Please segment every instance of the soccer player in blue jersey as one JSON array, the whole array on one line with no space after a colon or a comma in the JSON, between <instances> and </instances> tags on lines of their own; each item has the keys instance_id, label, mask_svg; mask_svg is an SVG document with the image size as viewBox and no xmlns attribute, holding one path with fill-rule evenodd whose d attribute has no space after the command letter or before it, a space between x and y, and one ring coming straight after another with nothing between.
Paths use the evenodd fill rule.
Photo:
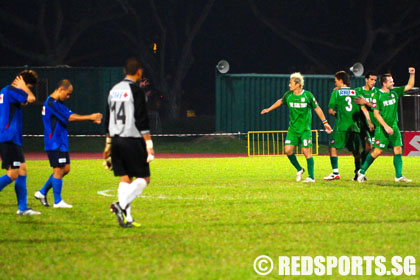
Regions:
<instances>
[{"instance_id":1,"label":"soccer player in blue jersey","mask_svg":"<svg viewBox=\"0 0 420 280\"><path fill-rule=\"evenodd\" d=\"M22 105L35 102L36 99L31 90L38 81L38 76L36 72L32 70L25 70L16 77L12 84L3 88L0 93L0 153L2 160L2 168L7 170L5 175L0 178L0 191L15 180L15 188L18 204L17 215L37 215L42 214L27 207L27 189L26 185L27 171L22 145L22 113L21 109Z\"/></svg>"},{"instance_id":2,"label":"soccer player in blue jersey","mask_svg":"<svg viewBox=\"0 0 420 280\"><path fill-rule=\"evenodd\" d=\"M100 125L102 118L102 114L98 113L87 115L77 115L70 110L62 103L70 97L73 91L73 87L69 80L61 80L55 90L47 99L44 104L42 111L42 116L44 127L44 137L45 151L47 152L51 167L53 168L53 173L49 178L41 190L37 191L34 195L44 206L48 207L47 194L52 187L54 195L54 208L72 208L72 205L66 203L61 197L62 187L63 183L62 178L70 172L70 163L68 139L67 123L74 121L91 121Z\"/></svg>"}]
</instances>

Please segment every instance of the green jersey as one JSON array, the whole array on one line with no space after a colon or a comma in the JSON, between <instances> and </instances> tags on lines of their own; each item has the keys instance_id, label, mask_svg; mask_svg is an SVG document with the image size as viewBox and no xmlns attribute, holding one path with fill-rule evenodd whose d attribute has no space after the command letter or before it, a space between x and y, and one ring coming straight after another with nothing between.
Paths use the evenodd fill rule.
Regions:
<instances>
[{"instance_id":1,"label":"green jersey","mask_svg":"<svg viewBox=\"0 0 420 280\"><path fill-rule=\"evenodd\" d=\"M360 106L354 102L355 97L360 97L355 90L348 87L343 87L339 89L332 92L329 104L329 108L334 110L336 113L336 122L334 130L341 131L349 131L360 132L360 129L358 125L358 122L360 114Z\"/></svg>"},{"instance_id":2,"label":"green jersey","mask_svg":"<svg viewBox=\"0 0 420 280\"><path fill-rule=\"evenodd\" d=\"M404 92L405 86L394 88L388 92L384 92L380 90L375 94L374 99L376 99L376 103L373 104L373 109L380 111L380 113L385 122L390 126L397 125L398 119L398 111L399 97L405 94Z\"/></svg>"},{"instance_id":3,"label":"green jersey","mask_svg":"<svg viewBox=\"0 0 420 280\"><path fill-rule=\"evenodd\" d=\"M312 109L313 109L319 106L315 98L311 92L304 90L298 95L296 95L291 91L286 92L282 98L283 103L287 105L289 109L289 130L299 134L305 131L311 130L312 116Z\"/></svg>"},{"instance_id":4,"label":"green jersey","mask_svg":"<svg viewBox=\"0 0 420 280\"><path fill-rule=\"evenodd\" d=\"M364 87L360 87L355 89L360 96L367 100L367 102L371 103L372 104L376 103L376 100L374 98L374 94L379 90L375 87L370 90L365 90ZM365 106L369 113L370 118L372 123L376 128L379 124L375 117L374 118L373 109L367 105ZM368 124L366 119L362 111L360 113L360 118L363 123L368 127Z\"/></svg>"}]
</instances>

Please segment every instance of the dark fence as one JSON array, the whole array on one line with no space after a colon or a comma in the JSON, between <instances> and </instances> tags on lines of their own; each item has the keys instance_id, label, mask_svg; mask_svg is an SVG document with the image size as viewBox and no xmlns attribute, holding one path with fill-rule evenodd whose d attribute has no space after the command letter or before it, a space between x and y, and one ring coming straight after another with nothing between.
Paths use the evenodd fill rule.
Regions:
<instances>
[{"instance_id":1,"label":"dark fence","mask_svg":"<svg viewBox=\"0 0 420 280\"><path fill-rule=\"evenodd\" d=\"M23 126L24 134L43 134L43 127L41 115L42 106L48 95L54 91L58 82L63 79L69 79L74 86L74 90L70 99L65 102L65 105L74 112L78 114L88 114L96 112L105 113L106 103L106 99L108 92L112 86L123 78L123 72L121 67L91 67L87 68L53 67L32 67L39 75L40 81L35 90L37 98L36 103L28 106L23 109ZM104 134L104 128L103 124L99 126L88 122L74 122L69 124L69 134ZM11 83L17 74L26 68L0 68L0 82L2 87Z\"/></svg>"},{"instance_id":2,"label":"dark fence","mask_svg":"<svg viewBox=\"0 0 420 280\"><path fill-rule=\"evenodd\" d=\"M265 115L260 115L261 110L270 106L277 100L281 98L285 92L289 90L288 84L289 84L290 75L246 74L227 74L223 75L217 74L216 79L216 130L226 132L238 132L256 131L288 130L289 113L286 105ZM333 117L328 116L328 105L331 91L335 86L333 75L304 75L305 80L304 89L311 91L314 95L322 109L332 125L336 122ZM323 126L317 115L313 112L313 118L312 129L322 129ZM364 85L364 78L357 78L353 77L351 81L352 87L359 87ZM320 133L320 142L327 142L327 135L324 133Z\"/></svg>"}]
</instances>

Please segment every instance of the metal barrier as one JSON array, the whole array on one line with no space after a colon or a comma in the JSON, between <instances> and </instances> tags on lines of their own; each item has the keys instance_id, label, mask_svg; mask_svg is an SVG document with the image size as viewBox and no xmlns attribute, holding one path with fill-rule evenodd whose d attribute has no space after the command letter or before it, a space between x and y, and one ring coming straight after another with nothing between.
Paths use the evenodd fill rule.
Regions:
<instances>
[{"instance_id":1,"label":"metal barrier","mask_svg":"<svg viewBox=\"0 0 420 280\"><path fill-rule=\"evenodd\" d=\"M248 156L272 156L285 155L284 151L285 141L287 130L281 131L248 131ZM312 154L317 155L319 151L318 130L311 130L312 134L313 143L312 150ZM302 154L301 147L296 145L296 154Z\"/></svg>"}]
</instances>

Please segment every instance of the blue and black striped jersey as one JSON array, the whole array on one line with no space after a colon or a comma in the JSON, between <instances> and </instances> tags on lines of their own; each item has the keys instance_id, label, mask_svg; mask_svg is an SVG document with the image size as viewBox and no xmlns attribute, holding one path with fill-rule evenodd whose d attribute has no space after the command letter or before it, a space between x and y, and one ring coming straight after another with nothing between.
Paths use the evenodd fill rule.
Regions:
<instances>
[{"instance_id":1,"label":"blue and black striped jersey","mask_svg":"<svg viewBox=\"0 0 420 280\"><path fill-rule=\"evenodd\" d=\"M10 85L8 85L1 90L0 95L0 142L12 142L17 145L22 146L22 117L21 104L26 102L28 97L27 93L20 89L14 87Z\"/></svg>"},{"instance_id":2,"label":"blue and black striped jersey","mask_svg":"<svg viewBox=\"0 0 420 280\"><path fill-rule=\"evenodd\" d=\"M66 107L61 101L58 101L50 97L48 97L44 104L42 111L42 116L44 127L44 147L46 151L55 151L68 152L69 145L68 144L68 134L67 125L70 115L74 113Z\"/></svg>"}]
</instances>

